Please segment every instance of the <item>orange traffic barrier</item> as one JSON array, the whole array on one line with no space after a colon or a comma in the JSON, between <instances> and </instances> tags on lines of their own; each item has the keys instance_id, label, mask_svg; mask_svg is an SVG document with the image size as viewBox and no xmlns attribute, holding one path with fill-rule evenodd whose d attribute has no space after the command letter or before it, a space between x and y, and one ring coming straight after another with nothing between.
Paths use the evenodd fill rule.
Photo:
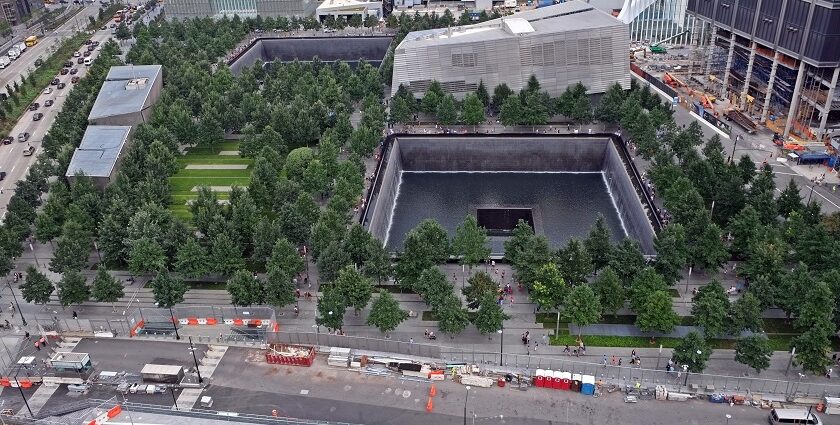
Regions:
<instances>
[{"instance_id":1,"label":"orange traffic barrier","mask_svg":"<svg viewBox=\"0 0 840 425\"><path fill-rule=\"evenodd\" d=\"M30 380L24 379L19 381L19 386L22 388L30 388L32 387L32 383Z\"/></svg>"},{"instance_id":2,"label":"orange traffic barrier","mask_svg":"<svg viewBox=\"0 0 840 425\"><path fill-rule=\"evenodd\" d=\"M198 323L198 319L194 317L190 317L186 320L188 321L188 325L197 325Z\"/></svg>"},{"instance_id":3,"label":"orange traffic barrier","mask_svg":"<svg viewBox=\"0 0 840 425\"><path fill-rule=\"evenodd\" d=\"M435 384L432 384L430 388L430 389L429 393L430 397L434 397L436 394L436 388Z\"/></svg>"},{"instance_id":4,"label":"orange traffic barrier","mask_svg":"<svg viewBox=\"0 0 840 425\"><path fill-rule=\"evenodd\" d=\"M3 377L5 378L0 379L0 385L2 385L4 387L10 387L11 385L11 383L9 378Z\"/></svg>"},{"instance_id":5,"label":"orange traffic barrier","mask_svg":"<svg viewBox=\"0 0 840 425\"><path fill-rule=\"evenodd\" d=\"M241 326L243 323L242 319L237 319L239 318L235 319L234 320L234 325L239 326Z\"/></svg>"},{"instance_id":6,"label":"orange traffic barrier","mask_svg":"<svg viewBox=\"0 0 840 425\"><path fill-rule=\"evenodd\" d=\"M254 325L254 326L258 327L262 325L262 321L259 319L257 319L249 323L253 323Z\"/></svg>"},{"instance_id":7,"label":"orange traffic barrier","mask_svg":"<svg viewBox=\"0 0 840 425\"><path fill-rule=\"evenodd\" d=\"M107 417L109 418L113 418L117 416L121 413L121 405L116 405L107 412Z\"/></svg>"},{"instance_id":8,"label":"orange traffic barrier","mask_svg":"<svg viewBox=\"0 0 840 425\"><path fill-rule=\"evenodd\" d=\"M280 328L278 323L274 323L273 326L273 331L278 333Z\"/></svg>"},{"instance_id":9,"label":"orange traffic barrier","mask_svg":"<svg viewBox=\"0 0 840 425\"><path fill-rule=\"evenodd\" d=\"M432 412L433 408L433 401L431 397L428 400L426 407L426 409L428 412Z\"/></svg>"},{"instance_id":10,"label":"orange traffic barrier","mask_svg":"<svg viewBox=\"0 0 840 425\"><path fill-rule=\"evenodd\" d=\"M216 325L217 323L217 319L213 318L207 318L206 321L208 325Z\"/></svg>"}]
</instances>

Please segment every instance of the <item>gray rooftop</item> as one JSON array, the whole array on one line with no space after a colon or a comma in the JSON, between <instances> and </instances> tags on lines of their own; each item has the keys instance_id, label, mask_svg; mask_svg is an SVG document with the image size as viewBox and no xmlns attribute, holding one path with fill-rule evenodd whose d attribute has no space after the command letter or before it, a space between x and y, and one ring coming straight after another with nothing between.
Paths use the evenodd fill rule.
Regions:
<instances>
[{"instance_id":1,"label":"gray rooftop","mask_svg":"<svg viewBox=\"0 0 840 425\"><path fill-rule=\"evenodd\" d=\"M142 110L156 80L162 77L162 65L130 65L128 66L116 66L111 68L99 92L88 118L89 120L138 112Z\"/></svg>"},{"instance_id":2,"label":"gray rooftop","mask_svg":"<svg viewBox=\"0 0 840 425\"><path fill-rule=\"evenodd\" d=\"M522 36L552 34L580 30L588 30L597 28L621 26L625 24L609 14L586 3L577 0L569 2L528 10L503 18L496 19L477 24L450 28L417 31L409 33L398 47L449 44L457 44ZM506 24L505 20L527 21L534 31L519 31L520 23Z\"/></svg>"},{"instance_id":3,"label":"gray rooftop","mask_svg":"<svg viewBox=\"0 0 840 425\"><path fill-rule=\"evenodd\" d=\"M109 177L129 136L131 126L88 126L79 147L75 151L67 170L66 177L73 177L77 172L81 172L87 176L96 177Z\"/></svg>"}]
</instances>

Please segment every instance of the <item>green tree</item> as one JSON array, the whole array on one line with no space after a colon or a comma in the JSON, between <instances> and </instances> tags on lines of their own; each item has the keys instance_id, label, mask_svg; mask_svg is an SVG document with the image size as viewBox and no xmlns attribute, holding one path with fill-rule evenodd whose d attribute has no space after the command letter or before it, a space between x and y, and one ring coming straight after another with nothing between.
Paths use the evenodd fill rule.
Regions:
<instances>
[{"instance_id":1,"label":"green tree","mask_svg":"<svg viewBox=\"0 0 840 425\"><path fill-rule=\"evenodd\" d=\"M443 97L437 106L436 111L436 116L439 123L445 126L454 124L457 120L458 114L454 98L451 94Z\"/></svg>"},{"instance_id":2,"label":"green tree","mask_svg":"<svg viewBox=\"0 0 840 425\"><path fill-rule=\"evenodd\" d=\"M490 252L488 245L488 238L486 229L479 226L476 218L472 215L467 215L462 223L457 227L455 235L452 241L452 250L454 254L460 257L460 264L469 266L470 270L483 260L489 258Z\"/></svg>"},{"instance_id":3,"label":"green tree","mask_svg":"<svg viewBox=\"0 0 840 425\"><path fill-rule=\"evenodd\" d=\"M61 304L64 307L77 304L82 304L90 299L90 290L84 277L79 271L73 270L68 270L63 275L58 284L58 297Z\"/></svg>"},{"instance_id":4,"label":"green tree","mask_svg":"<svg viewBox=\"0 0 840 425\"><path fill-rule=\"evenodd\" d=\"M642 253L638 242L625 237L615 248L612 253L613 254L609 261L609 264L617 274L624 287L629 288L635 276L645 268L645 259Z\"/></svg>"},{"instance_id":5,"label":"green tree","mask_svg":"<svg viewBox=\"0 0 840 425\"><path fill-rule=\"evenodd\" d=\"M271 268L267 271L265 283L263 284L265 293L265 302L270 305L279 308L295 303L296 298L295 291L295 286L290 275L286 271L275 268Z\"/></svg>"},{"instance_id":6,"label":"green tree","mask_svg":"<svg viewBox=\"0 0 840 425\"><path fill-rule=\"evenodd\" d=\"M276 239L270 258L267 263L267 269L277 268L283 271L290 276L294 276L306 270L306 265L304 259L300 256L296 247L285 238Z\"/></svg>"},{"instance_id":7,"label":"green tree","mask_svg":"<svg viewBox=\"0 0 840 425\"><path fill-rule=\"evenodd\" d=\"M733 255L742 258L747 254L749 248L759 236L761 229L761 222L758 213L752 205L746 205L743 209L732 218L729 224L729 231L733 239L729 249Z\"/></svg>"},{"instance_id":8,"label":"green tree","mask_svg":"<svg viewBox=\"0 0 840 425\"><path fill-rule=\"evenodd\" d=\"M519 96L514 94L507 97L501 107L499 118L501 123L505 126L514 126L520 124L524 119L524 106Z\"/></svg>"},{"instance_id":9,"label":"green tree","mask_svg":"<svg viewBox=\"0 0 840 425\"><path fill-rule=\"evenodd\" d=\"M490 96L484 83L481 79L475 93L476 96L483 106L487 106L490 105Z\"/></svg>"},{"instance_id":10,"label":"green tree","mask_svg":"<svg viewBox=\"0 0 840 425\"><path fill-rule=\"evenodd\" d=\"M495 300L494 296L486 293L481 299L479 303L479 308L476 314L474 321L477 329L483 334L493 333L503 329L504 320L509 318L503 311L501 306Z\"/></svg>"},{"instance_id":11,"label":"green tree","mask_svg":"<svg viewBox=\"0 0 840 425\"><path fill-rule=\"evenodd\" d=\"M620 84L616 83L609 87L596 108L594 115L600 121L613 124L618 122L621 117L621 108L626 96L625 92Z\"/></svg>"},{"instance_id":12,"label":"green tree","mask_svg":"<svg viewBox=\"0 0 840 425\"><path fill-rule=\"evenodd\" d=\"M497 283L493 281L489 274L482 271L480 271L468 278L467 285L463 288L462 292L467 302L467 306L472 309L478 308L480 300L487 294L495 296L499 288Z\"/></svg>"},{"instance_id":13,"label":"green tree","mask_svg":"<svg viewBox=\"0 0 840 425\"><path fill-rule=\"evenodd\" d=\"M484 121L485 117L485 105L477 94L471 93L465 97L460 119L464 124L476 126Z\"/></svg>"},{"instance_id":14,"label":"green tree","mask_svg":"<svg viewBox=\"0 0 840 425\"><path fill-rule=\"evenodd\" d=\"M379 135L375 129L365 126L361 126L354 131L351 136L350 145L351 152L355 153L362 157L371 157L379 142Z\"/></svg>"},{"instance_id":15,"label":"green tree","mask_svg":"<svg viewBox=\"0 0 840 425\"><path fill-rule=\"evenodd\" d=\"M174 264L174 270L188 278L197 278L203 276L208 273L210 268L209 259L206 251L195 238L190 238L180 246L177 252Z\"/></svg>"},{"instance_id":16,"label":"green tree","mask_svg":"<svg viewBox=\"0 0 840 425\"><path fill-rule=\"evenodd\" d=\"M679 316L673 311L671 296L665 291L660 290L654 292L648 296L643 308L637 315L636 326L644 332L653 332L670 333L680 322Z\"/></svg>"},{"instance_id":17,"label":"green tree","mask_svg":"<svg viewBox=\"0 0 840 425\"><path fill-rule=\"evenodd\" d=\"M713 338L720 336L727 330L728 320L727 316L730 309L730 304L725 290L717 280L714 280L701 287L697 294L693 297L693 303L691 312L694 317L696 325L703 327L704 333L706 337Z\"/></svg>"},{"instance_id":18,"label":"green tree","mask_svg":"<svg viewBox=\"0 0 840 425\"><path fill-rule=\"evenodd\" d=\"M397 263L396 270L397 279L402 286L411 289L418 287L418 279L421 273L428 268L445 261L449 258L450 247L447 233L438 222L431 220L425 220L409 232L404 242L404 250L401 257L401 261Z\"/></svg>"},{"instance_id":19,"label":"green tree","mask_svg":"<svg viewBox=\"0 0 840 425\"><path fill-rule=\"evenodd\" d=\"M380 290L379 295L373 302L371 306L371 310L366 321L369 326L375 326L383 333L387 334L393 330L408 317L408 313L400 308L399 303L390 293L384 290Z\"/></svg>"},{"instance_id":20,"label":"green tree","mask_svg":"<svg viewBox=\"0 0 840 425\"><path fill-rule=\"evenodd\" d=\"M407 100L402 97L393 97L390 103L389 112L390 112L389 119L391 123L407 123L412 121L412 109Z\"/></svg>"},{"instance_id":21,"label":"green tree","mask_svg":"<svg viewBox=\"0 0 840 425\"><path fill-rule=\"evenodd\" d=\"M650 295L658 291L667 292L669 288L660 275L651 267L644 267L634 278L630 286L629 291L630 307L638 314L644 309Z\"/></svg>"},{"instance_id":22,"label":"green tree","mask_svg":"<svg viewBox=\"0 0 840 425\"><path fill-rule=\"evenodd\" d=\"M790 179L788 185L781 193L777 200L778 212L785 218L789 218L792 212L800 212L804 210L804 206L800 194L799 188L794 179Z\"/></svg>"},{"instance_id":23,"label":"green tree","mask_svg":"<svg viewBox=\"0 0 840 425\"><path fill-rule=\"evenodd\" d=\"M740 363L745 365L755 370L756 374L760 374L764 370L768 369L770 365L770 359L773 353L772 349L766 336L762 335L752 335L739 338L736 342L735 347L735 360Z\"/></svg>"},{"instance_id":24,"label":"green tree","mask_svg":"<svg viewBox=\"0 0 840 425\"><path fill-rule=\"evenodd\" d=\"M69 220L64 223L61 237L59 238L56 250L49 266L50 271L57 273L61 273L67 270L81 270L86 266L92 243L91 233L75 220Z\"/></svg>"},{"instance_id":25,"label":"green tree","mask_svg":"<svg viewBox=\"0 0 840 425\"><path fill-rule=\"evenodd\" d=\"M561 272L566 280L570 285L575 286L586 282L586 277L593 272L591 257L581 242L575 239L570 239L565 248L558 251L557 258Z\"/></svg>"},{"instance_id":26,"label":"green tree","mask_svg":"<svg viewBox=\"0 0 840 425\"><path fill-rule=\"evenodd\" d=\"M126 24L123 21L117 28L117 30L115 34L116 38L121 41L130 39L132 36L131 32Z\"/></svg>"},{"instance_id":27,"label":"green tree","mask_svg":"<svg viewBox=\"0 0 840 425\"><path fill-rule=\"evenodd\" d=\"M611 267L606 267L592 284L592 288L598 297L600 301L602 309L602 314L610 314L615 316L618 310L623 308L625 300L625 291L619 280L618 276Z\"/></svg>"},{"instance_id":28,"label":"green tree","mask_svg":"<svg viewBox=\"0 0 840 425\"><path fill-rule=\"evenodd\" d=\"M101 264L97 271L97 273L92 283L91 292L92 298L98 302L111 303L114 311L116 311L115 304L118 300L124 296L124 291L122 283L108 273L108 272Z\"/></svg>"},{"instance_id":29,"label":"green tree","mask_svg":"<svg viewBox=\"0 0 840 425\"><path fill-rule=\"evenodd\" d=\"M358 316L361 310L365 308L370 301L373 291L373 286L371 281L360 273L357 269L352 266L347 266L340 271L338 276L335 281L336 289L342 293L345 298L346 305L354 308L355 314Z\"/></svg>"},{"instance_id":30,"label":"green tree","mask_svg":"<svg viewBox=\"0 0 840 425\"><path fill-rule=\"evenodd\" d=\"M50 301L50 297L55 289L52 283L44 274L40 272L33 266L28 266L26 273L26 277L23 283L20 287L21 294L25 301L31 303L45 305Z\"/></svg>"},{"instance_id":31,"label":"green tree","mask_svg":"<svg viewBox=\"0 0 840 425\"><path fill-rule=\"evenodd\" d=\"M583 240L584 247L589 254L591 258L593 268L596 272L602 269L608 265L611 257L613 248L611 243L609 230L607 229L604 217L599 213L593 226L591 227L587 238Z\"/></svg>"},{"instance_id":32,"label":"green tree","mask_svg":"<svg viewBox=\"0 0 840 425\"><path fill-rule=\"evenodd\" d=\"M761 332L763 328L762 311L761 304L758 298L752 294L752 290L750 290L732 304L728 321L729 325L729 331L734 335L740 335L744 330L748 330L752 332Z\"/></svg>"},{"instance_id":33,"label":"green tree","mask_svg":"<svg viewBox=\"0 0 840 425\"><path fill-rule=\"evenodd\" d=\"M500 111L502 107L508 98L513 95L513 91L503 82L495 87L492 98L490 104L491 109L496 112Z\"/></svg>"},{"instance_id":34,"label":"green tree","mask_svg":"<svg viewBox=\"0 0 840 425\"><path fill-rule=\"evenodd\" d=\"M685 232L684 227L678 223L673 223L664 228L656 237L654 244L655 249L658 254L654 266L656 270L663 278L668 285L672 285L678 281L681 277L681 271L685 266L688 255Z\"/></svg>"},{"instance_id":35,"label":"green tree","mask_svg":"<svg viewBox=\"0 0 840 425\"><path fill-rule=\"evenodd\" d=\"M263 303L265 299L265 290L261 281L254 276L247 270L236 270L233 275L229 278L226 284L226 289L231 297L231 304L238 306L244 306L258 305Z\"/></svg>"},{"instance_id":36,"label":"green tree","mask_svg":"<svg viewBox=\"0 0 840 425\"><path fill-rule=\"evenodd\" d=\"M466 310L462 306L460 300L452 294L444 298L441 303L436 306L433 310L438 321L438 326L440 331L451 335L456 335L463 331L469 323L469 317Z\"/></svg>"},{"instance_id":37,"label":"green tree","mask_svg":"<svg viewBox=\"0 0 840 425\"><path fill-rule=\"evenodd\" d=\"M687 334L674 349L673 354L673 360L679 364L688 366L688 371L695 373L701 373L706 367L708 361L713 351L703 336L699 332L692 331Z\"/></svg>"},{"instance_id":38,"label":"green tree","mask_svg":"<svg viewBox=\"0 0 840 425\"><path fill-rule=\"evenodd\" d=\"M589 285L583 284L573 288L564 301L564 308L563 315L564 319L578 327L578 340L581 337L582 327L596 323L600 320L602 307L599 298Z\"/></svg>"},{"instance_id":39,"label":"green tree","mask_svg":"<svg viewBox=\"0 0 840 425\"><path fill-rule=\"evenodd\" d=\"M211 267L213 272L223 275L231 275L236 271L244 268L245 265L241 250L233 240L225 233L221 233L213 239L210 254Z\"/></svg>"},{"instance_id":40,"label":"green tree","mask_svg":"<svg viewBox=\"0 0 840 425\"><path fill-rule=\"evenodd\" d=\"M543 264L534 275L534 280L531 285L531 289L529 292L530 299L537 304L539 309L549 309L556 311L556 325L555 334L559 333L559 325L561 312L560 308L570 291L569 287L556 264L552 262Z\"/></svg>"},{"instance_id":41,"label":"green tree","mask_svg":"<svg viewBox=\"0 0 840 425\"><path fill-rule=\"evenodd\" d=\"M316 324L320 326L325 326L331 330L341 329L343 327L344 313L346 306L346 299L342 293L336 289L326 290L322 297L318 299L317 310Z\"/></svg>"},{"instance_id":42,"label":"green tree","mask_svg":"<svg viewBox=\"0 0 840 425\"><path fill-rule=\"evenodd\" d=\"M132 242L131 248L129 254L129 261L128 265L131 273L137 275L150 272L156 272L165 269L166 265L166 256L160 244L149 238L144 237Z\"/></svg>"}]
</instances>

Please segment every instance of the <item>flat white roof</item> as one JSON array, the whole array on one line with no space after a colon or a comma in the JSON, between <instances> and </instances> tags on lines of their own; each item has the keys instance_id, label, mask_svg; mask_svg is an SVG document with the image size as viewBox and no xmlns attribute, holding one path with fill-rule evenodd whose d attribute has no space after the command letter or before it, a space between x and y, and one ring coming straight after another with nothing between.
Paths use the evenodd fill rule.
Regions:
<instances>
[{"instance_id":1,"label":"flat white roof","mask_svg":"<svg viewBox=\"0 0 840 425\"><path fill-rule=\"evenodd\" d=\"M505 30L512 34L522 34L531 33L535 31L531 25L526 19L518 18L508 18L503 20Z\"/></svg>"},{"instance_id":2,"label":"flat white roof","mask_svg":"<svg viewBox=\"0 0 840 425\"><path fill-rule=\"evenodd\" d=\"M182 366L170 365L146 364L141 371L141 374L147 374L170 375L179 375L182 371Z\"/></svg>"}]
</instances>

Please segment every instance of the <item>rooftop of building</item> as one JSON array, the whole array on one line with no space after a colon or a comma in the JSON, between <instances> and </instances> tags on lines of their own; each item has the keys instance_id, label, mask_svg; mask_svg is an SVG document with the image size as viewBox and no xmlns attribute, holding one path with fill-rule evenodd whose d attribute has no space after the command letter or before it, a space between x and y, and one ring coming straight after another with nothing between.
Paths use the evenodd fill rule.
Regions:
<instances>
[{"instance_id":1,"label":"rooftop of building","mask_svg":"<svg viewBox=\"0 0 840 425\"><path fill-rule=\"evenodd\" d=\"M131 126L88 126L79 147L75 151L66 173L68 177L74 176L79 172L91 177L109 177L115 166L120 154L126 143L131 130Z\"/></svg>"},{"instance_id":2,"label":"rooftop of building","mask_svg":"<svg viewBox=\"0 0 840 425\"><path fill-rule=\"evenodd\" d=\"M317 12L340 11L358 11L360 12L377 6L381 7L381 2L374 1L354 0L324 0L317 8Z\"/></svg>"},{"instance_id":3,"label":"rooftop of building","mask_svg":"<svg viewBox=\"0 0 840 425\"><path fill-rule=\"evenodd\" d=\"M142 110L156 80L162 77L162 65L129 65L111 67L89 115L88 120L137 112Z\"/></svg>"},{"instance_id":4,"label":"rooftop of building","mask_svg":"<svg viewBox=\"0 0 840 425\"><path fill-rule=\"evenodd\" d=\"M483 23L456 27L410 32L401 43L399 47L448 44L459 44L468 42L496 40L531 34L550 34L580 30L588 30L599 28L621 26L626 25L611 15L588 4L577 0L525 11L510 16L492 20Z\"/></svg>"}]
</instances>

